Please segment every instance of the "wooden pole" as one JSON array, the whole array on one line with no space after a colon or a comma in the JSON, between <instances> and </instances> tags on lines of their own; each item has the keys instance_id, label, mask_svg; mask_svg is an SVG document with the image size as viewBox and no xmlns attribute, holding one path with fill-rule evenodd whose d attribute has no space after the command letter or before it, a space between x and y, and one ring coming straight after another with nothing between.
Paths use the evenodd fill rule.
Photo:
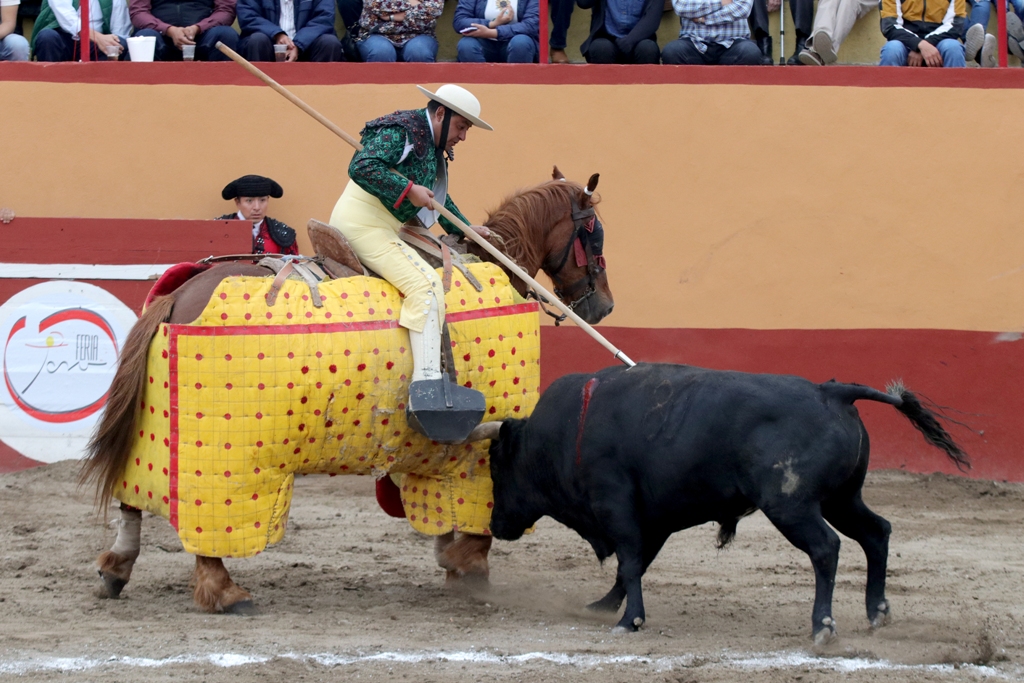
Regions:
<instances>
[{"instance_id":1,"label":"wooden pole","mask_svg":"<svg viewBox=\"0 0 1024 683\"><path fill-rule=\"evenodd\" d=\"M431 206L456 226L469 238L476 243L530 286L596 341L613 354L615 358L630 367L636 365L633 361L561 301L520 268L517 264L479 235L468 225L434 199ZM363 149L362 145L332 122L223 43L217 42L217 49L275 90L344 140L359 152ZM396 174L404 178L400 173L391 169Z\"/></svg>"}]
</instances>

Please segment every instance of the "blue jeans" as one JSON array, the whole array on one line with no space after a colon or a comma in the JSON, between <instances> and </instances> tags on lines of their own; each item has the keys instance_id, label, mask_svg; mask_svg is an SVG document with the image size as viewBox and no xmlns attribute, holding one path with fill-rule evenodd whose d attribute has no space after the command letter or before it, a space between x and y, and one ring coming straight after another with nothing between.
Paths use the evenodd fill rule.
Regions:
<instances>
[{"instance_id":1,"label":"blue jeans","mask_svg":"<svg viewBox=\"0 0 1024 683\"><path fill-rule=\"evenodd\" d=\"M469 62L532 63L537 59L539 52L537 41L528 35L519 34L506 41L502 41L469 37L463 37L457 42L458 62Z\"/></svg>"},{"instance_id":2,"label":"blue jeans","mask_svg":"<svg viewBox=\"0 0 1024 683\"><path fill-rule=\"evenodd\" d=\"M971 8L964 25L964 36L969 28L975 24L980 24L986 29L989 21L991 7L996 0L967 0ZM1009 0L1009 4L1018 16L1024 17L1024 0Z\"/></svg>"},{"instance_id":3,"label":"blue jeans","mask_svg":"<svg viewBox=\"0 0 1024 683\"><path fill-rule=\"evenodd\" d=\"M364 62L435 62L438 50L438 42L434 36L423 34L415 36L402 46L396 46L382 34L372 34L356 44Z\"/></svg>"},{"instance_id":4,"label":"blue jeans","mask_svg":"<svg viewBox=\"0 0 1024 683\"><path fill-rule=\"evenodd\" d=\"M12 33L0 40L0 61L27 61L29 56L29 43L23 36Z\"/></svg>"},{"instance_id":5,"label":"blue jeans","mask_svg":"<svg viewBox=\"0 0 1024 683\"><path fill-rule=\"evenodd\" d=\"M937 48L942 58L944 67L965 67L965 53L963 44L954 39L945 39L939 42ZM901 41L893 40L886 43L881 50L880 59L880 66L906 66L908 62L909 50Z\"/></svg>"},{"instance_id":6,"label":"blue jeans","mask_svg":"<svg viewBox=\"0 0 1024 683\"><path fill-rule=\"evenodd\" d=\"M219 40L232 50L236 50L239 38L239 34L229 26L215 26L200 34L196 43L195 61L227 61L229 58L214 47ZM174 44L172 40L153 29L143 29L134 33L135 36L152 36L156 37L154 56L154 61L182 61L182 53Z\"/></svg>"}]
</instances>

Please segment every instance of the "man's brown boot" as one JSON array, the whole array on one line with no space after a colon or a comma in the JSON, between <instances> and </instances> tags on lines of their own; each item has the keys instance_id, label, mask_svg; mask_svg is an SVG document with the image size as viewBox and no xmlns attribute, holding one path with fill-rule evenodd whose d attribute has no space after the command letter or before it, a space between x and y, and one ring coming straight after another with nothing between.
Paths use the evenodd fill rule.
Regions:
<instances>
[{"instance_id":1,"label":"man's brown boot","mask_svg":"<svg viewBox=\"0 0 1024 683\"><path fill-rule=\"evenodd\" d=\"M550 57L550 63L555 64L569 64L569 59L564 49L558 49L552 48L549 53Z\"/></svg>"}]
</instances>

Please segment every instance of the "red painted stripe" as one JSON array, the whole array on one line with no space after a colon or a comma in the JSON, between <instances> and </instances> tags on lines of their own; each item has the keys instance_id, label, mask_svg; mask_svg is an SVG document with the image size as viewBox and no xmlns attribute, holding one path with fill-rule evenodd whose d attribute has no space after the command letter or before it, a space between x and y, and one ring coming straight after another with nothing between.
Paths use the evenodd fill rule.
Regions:
<instances>
[{"instance_id":1,"label":"red painted stripe","mask_svg":"<svg viewBox=\"0 0 1024 683\"><path fill-rule=\"evenodd\" d=\"M448 322L460 322L468 320L474 320L495 317L530 313L537 312L539 309L537 302L525 302L527 303L509 305L475 310L446 313L444 318Z\"/></svg>"},{"instance_id":2,"label":"red painted stripe","mask_svg":"<svg viewBox=\"0 0 1024 683\"><path fill-rule=\"evenodd\" d=\"M892 379L903 379L910 389L952 409L949 415L970 424L975 433L953 426L950 431L971 456L974 466L967 476L999 480L1024 481L1024 419L1024 393L1020 389L1019 369L1024 367L1024 341L1001 341L996 333L941 330L831 330L655 329L601 327L600 331L635 361L687 363L710 368L799 375L819 383L833 378L881 388ZM872 468L958 474L956 468L937 450L927 445L913 427L892 407L862 400L857 404L872 441ZM590 373L618 362L577 328L568 327L542 327L542 391L559 376L574 372Z\"/></svg>"},{"instance_id":3,"label":"red painted stripe","mask_svg":"<svg viewBox=\"0 0 1024 683\"><path fill-rule=\"evenodd\" d=\"M178 530L178 479L179 467L178 463L179 433L179 412L178 408L179 394L177 341L178 337L174 330L177 326L168 326L169 340L168 350L169 356L169 407L170 429L169 502L169 522L176 531Z\"/></svg>"},{"instance_id":4,"label":"red painted stripe","mask_svg":"<svg viewBox=\"0 0 1024 683\"><path fill-rule=\"evenodd\" d=\"M251 226L245 221L58 218L31 218L18 216L7 228L19 236L6 246L0 260L10 263L54 263L127 265L136 264L172 264L197 261L213 254L249 253L251 246ZM131 235L131 240L117 239L125 235ZM112 241L117 241L117 248L111 248ZM0 73L2 66L10 62L0 62Z\"/></svg>"},{"instance_id":5,"label":"red painted stripe","mask_svg":"<svg viewBox=\"0 0 1024 683\"><path fill-rule=\"evenodd\" d=\"M831 66L826 69L767 69L757 66L576 65L463 64L447 62L433 64L393 63L261 64L260 68L283 85L403 84L457 82L466 84L577 85L711 84L722 85L884 87L930 87L983 89L1024 88L1024 69L904 69L867 66ZM76 63L0 62L0 81L134 85L169 84L212 86L232 85L265 87L263 83L233 63Z\"/></svg>"},{"instance_id":6,"label":"red painted stripe","mask_svg":"<svg viewBox=\"0 0 1024 683\"><path fill-rule=\"evenodd\" d=\"M24 456L4 442L0 441L0 474L15 472L44 465L46 464Z\"/></svg>"}]
</instances>

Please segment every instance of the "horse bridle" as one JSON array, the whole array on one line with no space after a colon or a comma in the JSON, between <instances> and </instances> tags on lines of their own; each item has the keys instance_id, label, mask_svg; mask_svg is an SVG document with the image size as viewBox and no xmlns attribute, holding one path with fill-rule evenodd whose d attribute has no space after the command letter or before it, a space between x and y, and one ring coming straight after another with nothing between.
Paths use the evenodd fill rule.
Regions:
<instances>
[{"instance_id":1,"label":"horse bridle","mask_svg":"<svg viewBox=\"0 0 1024 683\"><path fill-rule=\"evenodd\" d=\"M571 214L574 226L572 234L556 265L552 267L542 266L543 270L550 276L554 284L554 294L563 301L569 300L566 307L573 311L597 291L595 285L596 279L606 268L606 263L603 253L603 227L592 205L580 210L577 198L571 198ZM587 278L581 278L567 287L563 286L559 275L566 264L572 251L577 267L587 266ZM568 316L555 314L545 309L547 314L555 318L555 326L559 325Z\"/></svg>"}]
</instances>

